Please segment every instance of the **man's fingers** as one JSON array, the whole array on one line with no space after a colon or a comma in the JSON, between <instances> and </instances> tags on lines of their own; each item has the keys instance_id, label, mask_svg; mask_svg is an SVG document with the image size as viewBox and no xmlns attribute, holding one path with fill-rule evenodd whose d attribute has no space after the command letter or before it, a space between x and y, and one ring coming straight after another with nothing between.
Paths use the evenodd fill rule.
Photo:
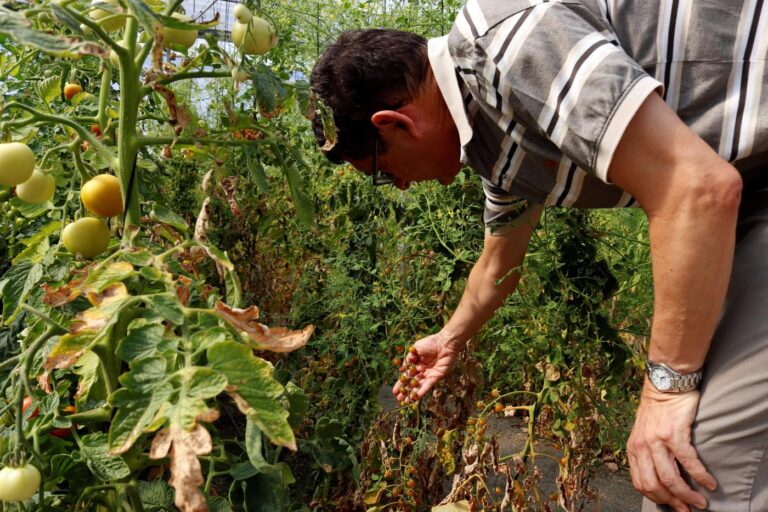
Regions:
<instances>
[{"instance_id":1,"label":"man's fingers","mask_svg":"<svg viewBox=\"0 0 768 512\"><path fill-rule=\"evenodd\" d=\"M630 469L633 483L636 489L649 499L658 504L666 504L670 506L677 512L691 512L690 507L662 484L658 477L654 461L650 453L646 450L642 450L634 456L630 455L630 460L634 459L634 463L630 464Z\"/></svg>"},{"instance_id":2,"label":"man's fingers","mask_svg":"<svg viewBox=\"0 0 768 512\"><path fill-rule=\"evenodd\" d=\"M673 455L665 445L658 444L653 450L652 456L660 485L677 498L700 509L706 508L707 502L704 496L692 489L682 477L678 468L677 463Z\"/></svg>"},{"instance_id":3,"label":"man's fingers","mask_svg":"<svg viewBox=\"0 0 768 512\"><path fill-rule=\"evenodd\" d=\"M717 487L717 482L713 475L707 471L705 467L699 458L695 448L688 443L685 443L673 453L679 463L691 477L695 482L713 492Z\"/></svg>"}]
</instances>

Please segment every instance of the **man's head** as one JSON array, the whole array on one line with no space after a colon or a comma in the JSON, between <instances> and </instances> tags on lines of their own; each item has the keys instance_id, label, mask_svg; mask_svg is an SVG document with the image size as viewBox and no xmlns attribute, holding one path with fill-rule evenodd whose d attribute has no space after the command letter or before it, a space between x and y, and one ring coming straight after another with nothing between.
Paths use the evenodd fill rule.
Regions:
<instances>
[{"instance_id":1,"label":"man's head","mask_svg":"<svg viewBox=\"0 0 768 512\"><path fill-rule=\"evenodd\" d=\"M339 141L326 155L333 163L349 162L364 172L370 173L375 148L378 144L379 168L396 176L398 187L406 188L410 182L437 179L444 183L449 182L461 166L458 161L459 145L455 127L440 94L429 65L426 40L416 34L392 30L357 30L343 33L336 43L328 47L315 66L311 78L312 91L333 111ZM321 119L318 115L313 122L314 135L321 146L326 143Z\"/></svg>"}]
</instances>

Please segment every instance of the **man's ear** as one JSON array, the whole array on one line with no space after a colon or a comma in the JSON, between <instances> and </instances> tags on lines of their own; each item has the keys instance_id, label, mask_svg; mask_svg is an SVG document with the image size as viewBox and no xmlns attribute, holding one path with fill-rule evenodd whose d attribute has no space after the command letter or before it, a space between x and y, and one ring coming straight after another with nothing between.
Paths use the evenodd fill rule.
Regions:
<instances>
[{"instance_id":1,"label":"man's ear","mask_svg":"<svg viewBox=\"0 0 768 512\"><path fill-rule=\"evenodd\" d=\"M390 110L382 110L373 114L371 118L372 123L385 138L390 135L393 135L402 130L406 131L411 136L418 138L418 131L414 120L408 115L401 112Z\"/></svg>"}]
</instances>

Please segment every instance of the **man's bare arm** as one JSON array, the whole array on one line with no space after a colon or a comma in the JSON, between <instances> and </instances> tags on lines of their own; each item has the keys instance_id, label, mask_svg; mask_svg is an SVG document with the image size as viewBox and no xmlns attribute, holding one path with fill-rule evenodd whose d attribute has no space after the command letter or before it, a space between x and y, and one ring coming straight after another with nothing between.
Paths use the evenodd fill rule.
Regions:
<instances>
[{"instance_id":1,"label":"man's bare arm","mask_svg":"<svg viewBox=\"0 0 768 512\"><path fill-rule=\"evenodd\" d=\"M416 365L418 372L418 389L409 391L400 381L394 386L393 392L398 400L415 399L425 396L438 381L447 376L459 352L465 347L467 340L474 335L503 303L507 296L515 290L520 278L520 270L533 230L538 222L543 208L539 206L529 208L526 221L501 235L486 234L483 252L471 271L460 303L453 315L441 331L416 341L413 346L414 351L407 355L407 362Z\"/></svg>"},{"instance_id":2,"label":"man's bare arm","mask_svg":"<svg viewBox=\"0 0 768 512\"><path fill-rule=\"evenodd\" d=\"M527 211L527 218L520 224L501 235L485 234L483 252L471 271L461 300L456 310L441 332L446 342L455 347L463 348L465 344L491 317L515 289L521 277L520 273L530 239L544 208L536 204Z\"/></svg>"},{"instance_id":3,"label":"man's bare arm","mask_svg":"<svg viewBox=\"0 0 768 512\"><path fill-rule=\"evenodd\" d=\"M640 108L626 130L615 152L608 174L610 180L636 198L648 217L655 293L653 325L648 357L683 373L699 370L704 362L724 300L730 276L735 240L735 230L741 191L741 176L679 119L657 94L651 94ZM704 508L704 497L690 489L677 472L675 459L702 485L712 488L715 480L706 472L690 442L690 430L698 402L698 391L669 396L662 394L646 382L632 435L628 444L633 482L648 497L658 503L668 503L680 511L689 510L688 503Z\"/></svg>"}]
</instances>

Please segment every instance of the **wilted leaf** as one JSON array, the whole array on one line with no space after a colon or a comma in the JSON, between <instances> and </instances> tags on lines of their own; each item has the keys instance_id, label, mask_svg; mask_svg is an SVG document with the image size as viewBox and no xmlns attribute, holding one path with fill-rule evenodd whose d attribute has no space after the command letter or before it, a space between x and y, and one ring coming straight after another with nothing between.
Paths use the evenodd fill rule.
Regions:
<instances>
[{"instance_id":1,"label":"wilted leaf","mask_svg":"<svg viewBox=\"0 0 768 512\"><path fill-rule=\"evenodd\" d=\"M170 454L171 464L171 476L169 483L176 491L174 504L184 512L202 512L208 510L205 498L200 488L204 481L198 456L210 453L212 446L212 441L209 433L202 425L198 425L191 431L187 432L175 426L160 431L153 440L149 456L154 459L161 459Z\"/></svg>"},{"instance_id":2,"label":"wilted leaf","mask_svg":"<svg viewBox=\"0 0 768 512\"><path fill-rule=\"evenodd\" d=\"M275 352L290 352L305 346L315 327L310 325L301 330L292 330L282 327L271 328L258 322L259 310L257 306L252 306L246 309L232 308L222 302L218 302L215 307L219 316L237 329L244 332L263 349Z\"/></svg>"},{"instance_id":3,"label":"wilted leaf","mask_svg":"<svg viewBox=\"0 0 768 512\"><path fill-rule=\"evenodd\" d=\"M436 506L431 509L432 512L470 512L470 504L466 499L461 501L448 504Z\"/></svg>"},{"instance_id":4,"label":"wilted leaf","mask_svg":"<svg viewBox=\"0 0 768 512\"><path fill-rule=\"evenodd\" d=\"M68 334L61 336L50 352L47 360L45 364L45 369L60 369L69 367L76 362L84 353L95 345L96 333L89 331L73 334Z\"/></svg>"}]
</instances>

